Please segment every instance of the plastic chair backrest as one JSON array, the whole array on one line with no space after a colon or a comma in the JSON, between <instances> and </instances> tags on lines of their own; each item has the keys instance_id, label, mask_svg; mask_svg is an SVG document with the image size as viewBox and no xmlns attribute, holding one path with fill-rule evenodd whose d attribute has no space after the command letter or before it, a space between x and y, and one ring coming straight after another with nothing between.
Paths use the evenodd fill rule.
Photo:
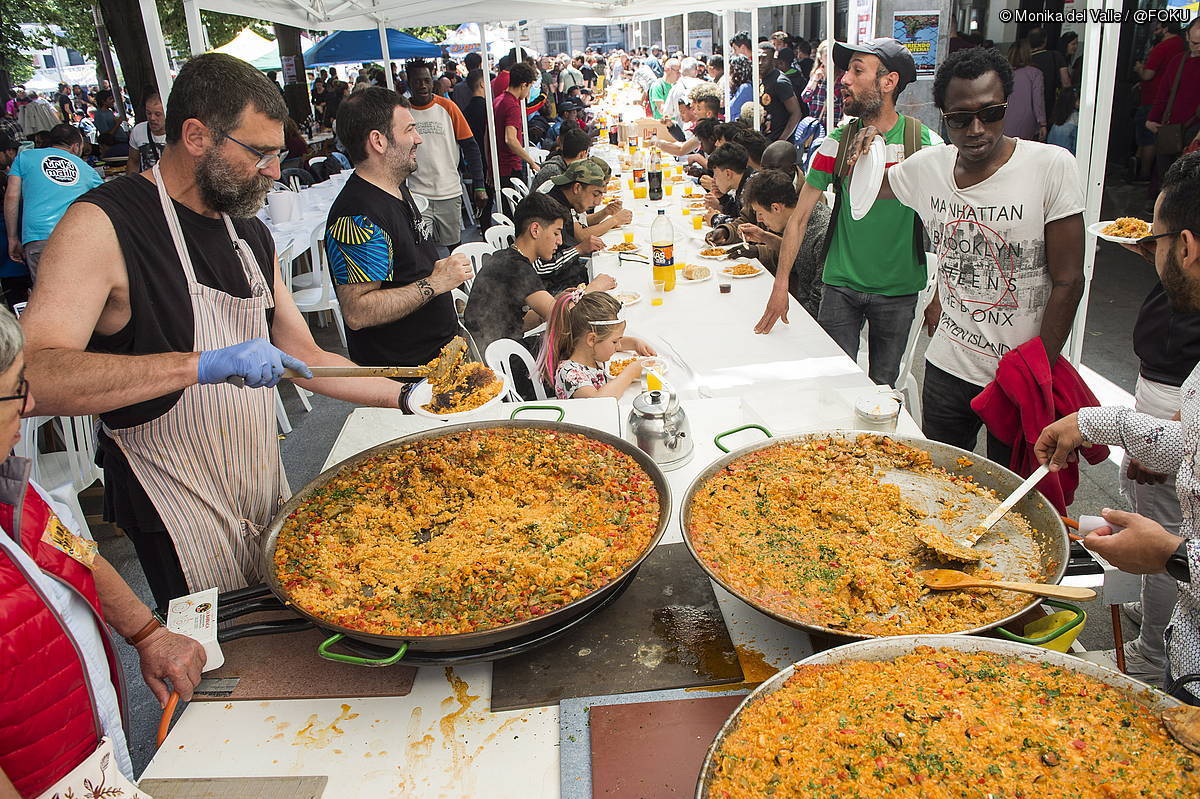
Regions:
<instances>
[{"instance_id":1,"label":"plastic chair backrest","mask_svg":"<svg viewBox=\"0 0 1200 799\"><path fill-rule=\"evenodd\" d=\"M515 238L516 232L514 227L497 225L490 228L484 233L487 243L493 247L493 251L504 249L511 246Z\"/></svg>"},{"instance_id":2,"label":"plastic chair backrest","mask_svg":"<svg viewBox=\"0 0 1200 799\"><path fill-rule=\"evenodd\" d=\"M325 310L332 306L335 300L334 291L324 246L325 227L319 226L313 230L309 245L309 252L313 275L313 285L320 287L321 291L318 299L300 308L301 311L308 311Z\"/></svg>"},{"instance_id":3,"label":"plastic chair backrest","mask_svg":"<svg viewBox=\"0 0 1200 799\"><path fill-rule=\"evenodd\" d=\"M505 208L509 213L515 216L515 211L516 207L524 197L515 187L504 187L501 191L504 202Z\"/></svg>"},{"instance_id":4,"label":"plastic chair backrest","mask_svg":"<svg viewBox=\"0 0 1200 799\"><path fill-rule=\"evenodd\" d=\"M509 394L514 401L521 401L525 399L516 393L514 377L511 363L511 359L515 357L523 362L527 370L536 395L536 399L541 400L550 399L542 382L538 377L536 365L531 354L517 342L510 339L498 339L489 345L484 355L484 360L491 369L504 375L507 379L510 387Z\"/></svg>"},{"instance_id":5,"label":"plastic chair backrest","mask_svg":"<svg viewBox=\"0 0 1200 799\"><path fill-rule=\"evenodd\" d=\"M496 212L492 214L493 224L511 227L515 229L515 224L510 217L503 213Z\"/></svg>"},{"instance_id":6,"label":"plastic chair backrest","mask_svg":"<svg viewBox=\"0 0 1200 799\"><path fill-rule=\"evenodd\" d=\"M292 253L295 246L295 242L291 240L282 250L277 253L277 261L280 271L281 277L286 288L290 291L292 290L292 270L293 260Z\"/></svg>"},{"instance_id":7,"label":"plastic chair backrest","mask_svg":"<svg viewBox=\"0 0 1200 799\"><path fill-rule=\"evenodd\" d=\"M76 416L72 417L59 417L60 426L65 448L68 455L73 487L77 493L91 485L100 477L100 471L95 462L96 440L96 419L91 416Z\"/></svg>"},{"instance_id":8,"label":"plastic chair backrest","mask_svg":"<svg viewBox=\"0 0 1200 799\"><path fill-rule=\"evenodd\" d=\"M484 256L496 251L491 242L471 242L459 245L451 254L465 255L471 262L473 272L477 277L483 266ZM473 280L468 280L463 285L464 291L470 293Z\"/></svg>"}]
</instances>

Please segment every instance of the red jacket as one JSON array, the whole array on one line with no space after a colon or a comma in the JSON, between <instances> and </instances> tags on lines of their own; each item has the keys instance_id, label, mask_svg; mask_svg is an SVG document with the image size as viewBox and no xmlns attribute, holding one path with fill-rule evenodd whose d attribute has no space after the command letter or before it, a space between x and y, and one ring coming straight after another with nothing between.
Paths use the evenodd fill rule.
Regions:
<instances>
[{"instance_id":1,"label":"red jacket","mask_svg":"<svg viewBox=\"0 0 1200 799\"><path fill-rule=\"evenodd\" d=\"M12 557L0 551L0 766L22 796L36 796L62 778L96 749L102 732L82 659L56 612ZM122 673L100 609L95 583L90 569L41 539L54 512L28 482L29 460L13 457L0 464L0 535L12 535L43 571L78 592L93 610L105 644L111 677L119 699L123 696Z\"/></svg>"},{"instance_id":2,"label":"red jacket","mask_svg":"<svg viewBox=\"0 0 1200 799\"><path fill-rule=\"evenodd\" d=\"M1041 432L1047 425L1084 407L1098 406L1098 400L1065 357L1059 357L1052 370L1041 337L1036 337L1001 357L995 378L971 403L972 408L996 438L1012 447L1012 457L1008 467L1021 476L1028 476L1040 466L1033 448ZM1070 463L1067 469L1048 475L1037 487L1062 515L1073 500L1079 480L1077 463ZM1095 446L1081 451L1089 463L1096 464L1108 458L1108 447Z\"/></svg>"}]
</instances>

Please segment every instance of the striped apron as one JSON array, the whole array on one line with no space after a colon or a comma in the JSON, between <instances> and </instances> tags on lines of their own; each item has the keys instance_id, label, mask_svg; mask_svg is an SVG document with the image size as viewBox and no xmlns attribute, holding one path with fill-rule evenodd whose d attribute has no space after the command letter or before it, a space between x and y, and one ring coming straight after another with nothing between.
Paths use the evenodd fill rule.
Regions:
<instances>
[{"instance_id":1,"label":"striped apron","mask_svg":"<svg viewBox=\"0 0 1200 799\"><path fill-rule=\"evenodd\" d=\"M274 398L272 389L252 389L223 384L186 387L177 403L162 416L137 426L104 429L119 446L170 535L191 592L215 586L224 592L259 582L260 535L290 491L283 472L275 426ZM221 215L251 289L250 298L240 298L198 283L172 201L155 166L152 171L164 214L187 282L194 322L194 351L212 350L258 338L271 338L265 310L274 306L272 293L249 245L238 237L228 215Z\"/></svg>"}]
</instances>

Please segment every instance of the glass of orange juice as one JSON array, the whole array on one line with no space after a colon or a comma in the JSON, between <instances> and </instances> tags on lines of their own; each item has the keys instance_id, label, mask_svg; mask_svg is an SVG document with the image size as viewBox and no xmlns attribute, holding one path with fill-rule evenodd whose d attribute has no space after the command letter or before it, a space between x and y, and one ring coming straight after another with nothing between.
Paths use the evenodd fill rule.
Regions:
<instances>
[{"instance_id":1,"label":"glass of orange juice","mask_svg":"<svg viewBox=\"0 0 1200 799\"><path fill-rule=\"evenodd\" d=\"M627 183L628 187L631 192L634 190L634 179L631 177L627 179Z\"/></svg>"},{"instance_id":2,"label":"glass of orange juice","mask_svg":"<svg viewBox=\"0 0 1200 799\"><path fill-rule=\"evenodd\" d=\"M666 280L653 280L654 295L651 299L651 306L661 306L663 303L666 290Z\"/></svg>"},{"instance_id":3,"label":"glass of orange juice","mask_svg":"<svg viewBox=\"0 0 1200 799\"><path fill-rule=\"evenodd\" d=\"M664 196L672 196L673 192L673 184L669 183L664 183L663 188Z\"/></svg>"},{"instance_id":4,"label":"glass of orange juice","mask_svg":"<svg viewBox=\"0 0 1200 799\"><path fill-rule=\"evenodd\" d=\"M631 244L634 242L634 232L626 232L622 235L624 235L624 242Z\"/></svg>"},{"instance_id":5,"label":"glass of orange juice","mask_svg":"<svg viewBox=\"0 0 1200 799\"><path fill-rule=\"evenodd\" d=\"M633 185L633 195L635 199L646 199L648 195L648 187L645 183Z\"/></svg>"},{"instance_id":6,"label":"glass of orange juice","mask_svg":"<svg viewBox=\"0 0 1200 799\"><path fill-rule=\"evenodd\" d=\"M704 222L703 215L697 214L692 216L692 222L694 230L701 230Z\"/></svg>"},{"instance_id":7,"label":"glass of orange juice","mask_svg":"<svg viewBox=\"0 0 1200 799\"><path fill-rule=\"evenodd\" d=\"M691 215L691 208L687 206L683 206L681 210L682 215L686 217Z\"/></svg>"}]
</instances>

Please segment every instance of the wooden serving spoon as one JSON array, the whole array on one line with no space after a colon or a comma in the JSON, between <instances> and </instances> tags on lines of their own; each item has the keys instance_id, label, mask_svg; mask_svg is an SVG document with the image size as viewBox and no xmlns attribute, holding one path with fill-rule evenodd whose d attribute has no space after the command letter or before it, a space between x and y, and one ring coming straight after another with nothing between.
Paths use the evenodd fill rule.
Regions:
<instances>
[{"instance_id":1,"label":"wooden serving spoon","mask_svg":"<svg viewBox=\"0 0 1200 799\"><path fill-rule=\"evenodd\" d=\"M967 588L995 588L1054 598L1082 601L1096 599L1096 592L1088 588L1063 585L989 580L955 570L945 569L931 569L919 572L927 588L934 590L955 590Z\"/></svg>"},{"instance_id":2,"label":"wooden serving spoon","mask_svg":"<svg viewBox=\"0 0 1200 799\"><path fill-rule=\"evenodd\" d=\"M933 528L918 528L916 536L921 543L941 559L964 562L976 562L982 559L982 554L972 549L984 535L1049 473L1049 464L1043 464L1025 480L977 526L973 527L961 541L955 541L946 534Z\"/></svg>"},{"instance_id":3,"label":"wooden serving spoon","mask_svg":"<svg viewBox=\"0 0 1200 799\"><path fill-rule=\"evenodd\" d=\"M1183 705L1162 710L1161 717L1164 725L1172 737L1183 746L1200 755L1200 707Z\"/></svg>"}]
</instances>

